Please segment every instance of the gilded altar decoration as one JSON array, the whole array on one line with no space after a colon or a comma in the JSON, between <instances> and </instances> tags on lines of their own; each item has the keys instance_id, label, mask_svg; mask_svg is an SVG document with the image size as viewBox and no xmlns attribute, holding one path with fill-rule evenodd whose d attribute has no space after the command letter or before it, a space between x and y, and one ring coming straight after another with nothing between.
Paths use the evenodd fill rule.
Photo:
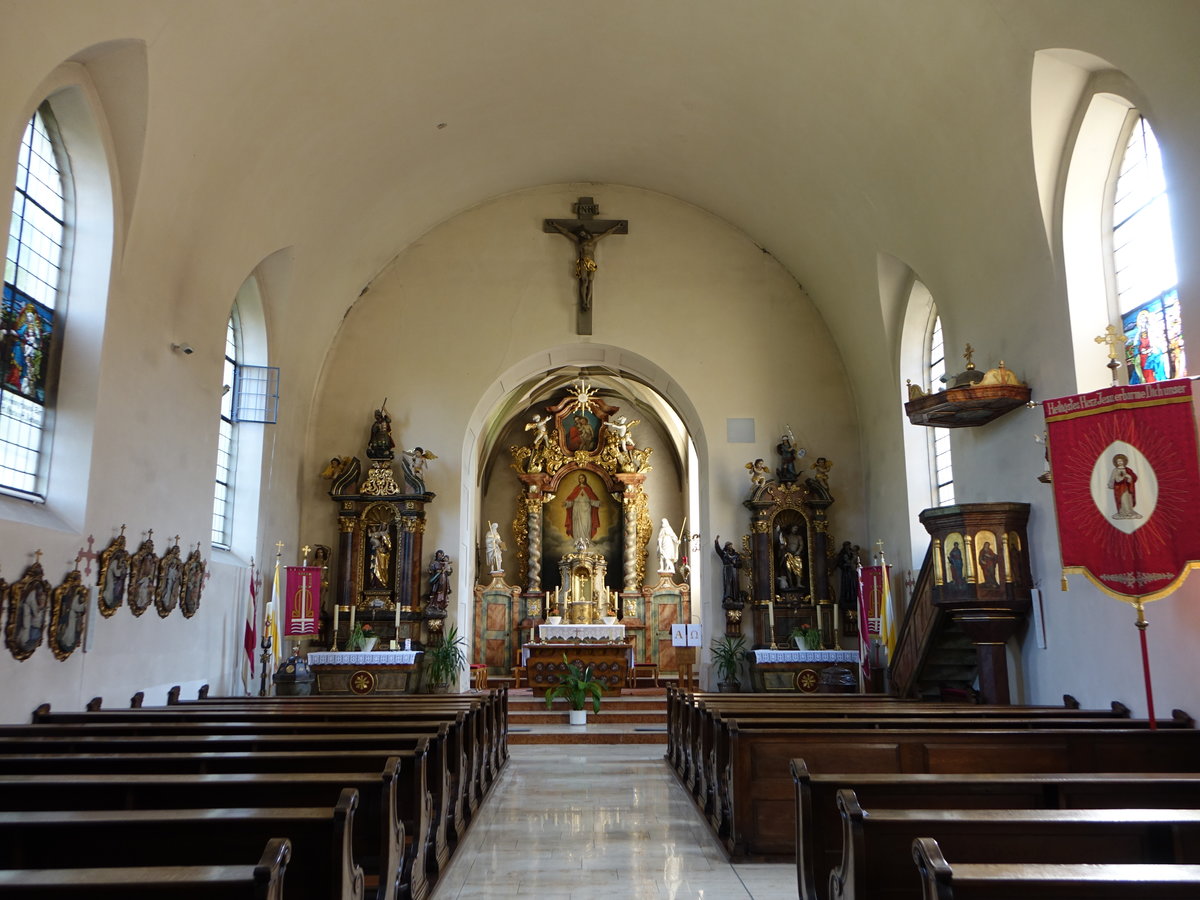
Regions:
<instances>
[{"instance_id":1,"label":"gilded altar decoration","mask_svg":"<svg viewBox=\"0 0 1200 900\"><path fill-rule=\"evenodd\" d=\"M366 480L362 485L358 492L364 495L381 496L393 496L401 494L401 490L389 463L381 461L374 461L371 466Z\"/></svg>"},{"instance_id":2,"label":"gilded altar decoration","mask_svg":"<svg viewBox=\"0 0 1200 900\"><path fill-rule=\"evenodd\" d=\"M14 658L21 662L29 658L42 642L45 635L51 595L51 584L45 580L40 561L36 561L26 569L21 579L7 587L7 602L8 612L5 636L7 645ZM35 555L40 558L41 550Z\"/></svg>"},{"instance_id":3,"label":"gilded altar decoration","mask_svg":"<svg viewBox=\"0 0 1200 900\"><path fill-rule=\"evenodd\" d=\"M83 585L81 573L76 569L68 573L63 583L52 591L49 639L49 645L56 659L65 661L82 643L86 625L88 605L88 589Z\"/></svg>"},{"instance_id":4,"label":"gilded altar decoration","mask_svg":"<svg viewBox=\"0 0 1200 900\"><path fill-rule=\"evenodd\" d=\"M124 534L125 526L122 524L120 533L101 554L97 583L99 588L98 609L105 618L111 617L125 601L128 586L131 562Z\"/></svg>"}]
</instances>

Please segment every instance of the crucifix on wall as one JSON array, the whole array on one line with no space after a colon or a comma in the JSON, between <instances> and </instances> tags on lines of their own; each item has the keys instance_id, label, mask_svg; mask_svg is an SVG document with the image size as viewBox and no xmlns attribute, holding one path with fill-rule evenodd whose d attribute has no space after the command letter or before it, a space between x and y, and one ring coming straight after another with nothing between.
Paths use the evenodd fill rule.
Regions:
<instances>
[{"instance_id":1,"label":"crucifix on wall","mask_svg":"<svg viewBox=\"0 0 1200 900\"><path fill-rule=\"evenodd\" d=\"M579 197L573 208L577 219L544 219L543 229L544 233L560 233L576 245L577 255L575 271L578 287L577 334L591 334L592 301L594 276L596 271L595 248L598 241L611 234L628 234L628 220L601 220L594 218L599 210L592 197Z\"/></svg>"}]
</instances>

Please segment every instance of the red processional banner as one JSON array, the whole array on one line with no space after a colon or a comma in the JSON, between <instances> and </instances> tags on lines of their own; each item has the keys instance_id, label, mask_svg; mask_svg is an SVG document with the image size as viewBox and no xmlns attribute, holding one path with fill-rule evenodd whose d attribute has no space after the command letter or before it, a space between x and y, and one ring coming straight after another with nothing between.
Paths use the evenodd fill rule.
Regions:
<instances>
[{"instance_id":1,"label":"red processional banner","mask_svg":"<svg viewBox=\"0 0 1200 900\"><path fill-rule=\"evenodd\" d=\"M1192 568L1200 566L1200 472L1190 379L1107 388L1096 392L1043 401L1064 573L1081 573L1109 595L1134 604L1159 598L1174 592Z\"/></svg>"},{"instance_id":2,"label":"red processional banner","mask_svg":"<svg viewBox=\"0 0 1200 900\"><path fill-rule=\"evenodd\" d=\"M322 568L315 566L289 566L284 568L286 573L284 597L285 601L283 621L284 625L283 636L300 636L315 635L318 630L317 612L320 608L320 592Z\"/></svg>"}]
</instances>

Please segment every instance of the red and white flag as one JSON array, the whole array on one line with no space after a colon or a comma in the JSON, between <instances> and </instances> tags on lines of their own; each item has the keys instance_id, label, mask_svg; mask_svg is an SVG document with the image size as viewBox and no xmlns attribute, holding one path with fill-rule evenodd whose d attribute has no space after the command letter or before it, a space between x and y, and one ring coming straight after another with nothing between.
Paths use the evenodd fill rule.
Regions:
<instances>
[{"instance_id":1,"label":"red and white flag","mask_svg":"<svg viewBox=\"0 0 1200 900\"><path fill-rule=\"evenodd\" d=\"M860 664L863 675L863 683L868 685L871 674L869 625L870 625L869 612L866 600L866 594L863 588L863 568L860 562L857 568L857 592L859 627L859 646Z\"/></svg>"},{"instance_id":2,"label":"red and white flag","mask_svg":"<svg viewBox=\"0 0 1200 900\"><path fill-rule=\"evenodd\" d=\"M252 561L249 571L249 596L247 605L243 639L243 646L245 653L245 659L243 665L243 685L248 693L253 693L253 681L255 674L254 662L257 645L257 575Z\"/></svg>"},{"instance_id":3,"label":"red and white flag","mask_svg":"<svg viewBox=\"0 0 1200 900\"><path fill-rule=\"evenodd\" d=\"M1192 568L1200 567L1200 473L1191 381L1178 380L1109 388L1090 393L1044 401L1063 569L1064 573L1081 573L1108 595L1132 603L1157 599L1175 591Z\"/></svg>"},{"instance_id":4,"label":"red and white flag","mask_svg":"<svg viewBox=\"0 0 1200 900\"><path fill-rule=\"evenodd\" d=\"M317 611L320 607L320 596L322 568L317 566L286 566L285 614L283 636L315 636L317 632Z\"/></svg>"}]
</instances>

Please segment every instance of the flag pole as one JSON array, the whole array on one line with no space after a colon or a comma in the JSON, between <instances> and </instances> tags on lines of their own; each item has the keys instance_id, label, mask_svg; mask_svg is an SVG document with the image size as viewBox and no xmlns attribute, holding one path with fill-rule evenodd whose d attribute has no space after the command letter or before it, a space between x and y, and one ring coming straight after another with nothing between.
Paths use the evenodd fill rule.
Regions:
<instances>
[{"instance_id":1,"label":"flag pole","mask_svg":"<svg viewBox=\"0 0 1200 900\"><path fill-rule=\"evenodd\" d=\"M1136 626L1139 630L1145 688L1147 701L1148 715L1151 730L1157 730L1153 697L1150 666L1148 652L1147 633L1148 623L1144 615L1144 603L1139 600L1134 604L1138 615Z\"/></svg>"}]
</instances>

